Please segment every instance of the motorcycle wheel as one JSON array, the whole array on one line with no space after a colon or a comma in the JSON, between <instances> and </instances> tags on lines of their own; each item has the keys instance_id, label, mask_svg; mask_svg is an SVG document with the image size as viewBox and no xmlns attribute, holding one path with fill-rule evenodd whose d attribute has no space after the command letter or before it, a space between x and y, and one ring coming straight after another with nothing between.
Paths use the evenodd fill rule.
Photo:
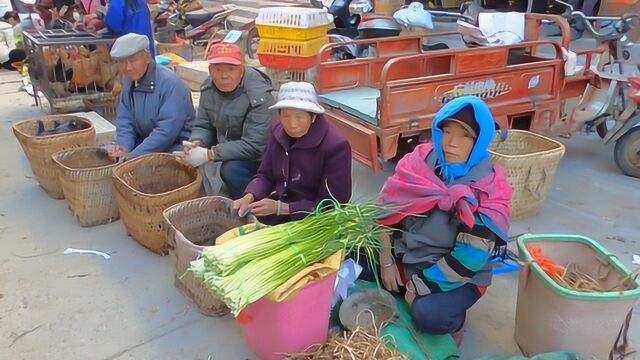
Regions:
<instances>
[{"instance_id":1,"label":"motorcycle wheel","mask_svg":"<svg viewBox=\"0 0 640 360\"><path fill-rule=\"evenodd\" d=\"M640 178L640 126L636 126L630 130L617 140L614 150L614 159L617 165L625 175L633 177Z\"/></svg>"},{"instance_id":2,"label":"motorcycle wheel","mask_svg":"<svg viewBox=\"0 0 640 360\"><path fill-rule=\"evenodd\" d=\"M248 31L247 36L246 47L245 52L247 56L251 59L255 59L259 43L259 37L257 32L257 28L254 26Z\"/></svg>"},{"instance_id":3,"label":"motorcycle wheel","mask_svg":"<svg viewBox=\"0 0 640 360\"><path fill-rule=\"evenodd\" d=\"M596 131L598 135L603 140L608 133L610 129L609 125L608 124L608 119L605 119L604 121L596 126ZM609 114L605 115L606 118L610 118Z\"/></svg>"}]
</instances>

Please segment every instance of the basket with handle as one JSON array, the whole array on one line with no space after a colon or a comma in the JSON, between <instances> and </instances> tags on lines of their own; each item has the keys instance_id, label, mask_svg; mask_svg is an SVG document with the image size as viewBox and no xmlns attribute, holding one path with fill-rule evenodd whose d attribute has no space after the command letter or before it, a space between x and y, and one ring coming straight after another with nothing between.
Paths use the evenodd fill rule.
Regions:
<instances>
[{"instance_id":1,"label":"basket with handle","mask_svg":"<svg viewBox=\"0 0 640 360\"><path fill-rule=\"evenodd\" d=\"M542 207L551 182L565 151L564 145L554 140L538 134L527 131L510 129L498 132L490 148L493 161L505 167L508 172L508 180L513 189L511 201L511 218L515 221L524 219L538 214Z\"/></svg>"},{"instance_id":2,"label":"basket with handle","mask_svg":"<svg viewBox=\"0 0 640 360\"><path fill-rule=\"evenodd\" d=\"M118 219L119 215L112 178L113 170L117 164L108 158L106 150L99 147L84 147L54 153L53 159L58 168L60 181L66 201L75 218L81 226L93 226L108 223Z\"/></svg>"},{"instance_id":3,"label":"basket with handle","mask_svg":"<svg viewBox=\"0 0 640 360\"><path fill-rule=\"evenodd\" d=\"M103 96L96 98L84 98L83 101L84 105L90 110L96 112L102 116L111 120L111 122L114 122L117 112L119 97L115 96Z\"/></svg>"},{"instance_id":4,"label":"basket with handle","mask_svg":"<svg viewBox=\"0 0 640 360\"><path fill-rule=\"evenodd\" d=\"M116 198L121 218L129 235L142 245L156 253L164 255L168 252L164 227L163 211L174 204L199 197L202 182L200 174L197 169L179 163L174 155L163 153L156 153L146 155L124 162L114 169L114 183L116 191Z\"/></svg>"},{"instance_id":5,"label":"basket with handle","mask_svg":"<svg viewBox=\"0 0 640 360\"><path fill-rule=\"evenodd\" d=\"M80 117L64 115L55 115L45 117L24 120L13 124L13 131L30 163L31 168L38 182L50 197L57 199L64 199L64 194L59 179L59 175L51 155L59 151L80 147L95 145L95 129L90 121ZM58 129L71 128L72 123L77 130L48 135L40 135L57 127Z\"/></svg>"},{"instance_id":6,"label":"basket with handle","mask_svg":"<svg viewBox=\"0 0 640 360\"><path fill-rule=\"evenodd\" d=\"M182 202L165 210L163 214L167 227L167 241L175 273L175 285L183 295L196 304L200 312L208 316L222 316L228 314L229 310L224 303L213 296L206 288L202 282L194 278L188 270L191 261L196 260L205 246L210 246L214 244L217 237L229 230L251 222L257 222L256 218L251 215L240 218L232 208L232 201L226 197L212 196Z\"/></svg>"},{"instance_id":7,"label":"basket with handle","mask_svg":"<svg viewBox=\"0 0 640 360\"><path fill-rule=\"evenodd\" d=\"M329 43L329 38L325 36L316 39L305 41L296 41L277 39L271 39L265 38L260 40L259 46L257 52L258 58L261 64L265 66L270 67L300 70L304 70L317 65L317 55L323 46ZM329 51L322 54L322 61L327 61L330 55Z\"/></svg>"},{"instance_id":8,"label":"basket with handle","mask_svg":"<svg viewBox=\"0 0 640 360\"><path fill-rule=\"evenodd\" d=\"M303 41L318 38L326 35L329 28L330 21L326 9L317 9L293 7L267 7L260 9L255 21L257 30L260 38L281 39Z\"/></svg>"},{"instance_id":9,"label":"basket with handle","mask_svg":"<svg viewBox=\"0 0 640 360\"><path fill-rule=\"evenodd\" d=\"M298 82L309 82L315 86L316 81L315 78L317 71L316 67L306 70L301 70L301 71L286 69L274 68L266 67L265 70L266 72L272 80L274 90L277 92L284 83L293 81Z\"/></svg>"}]
</instances>

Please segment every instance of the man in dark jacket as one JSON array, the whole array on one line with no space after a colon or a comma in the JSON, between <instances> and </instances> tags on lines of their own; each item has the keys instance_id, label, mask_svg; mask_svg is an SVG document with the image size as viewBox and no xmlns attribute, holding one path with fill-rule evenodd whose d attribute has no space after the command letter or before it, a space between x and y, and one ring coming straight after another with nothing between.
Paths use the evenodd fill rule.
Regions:
<instances>
[{"instance_id":1,"label":"man in dark jacket","mask_svg":"<svg viewBox=\"0 0 640 360\"><path fill-rule=\"evenodd\" d=\"M158 152L171 152L182 148L182 141L189 138L195 115L190 90L172 71L154 62L149 52L149 42L147 36L131 33L117 39L111 50L111 56L117 60L122 74L122 92L120 97L116 120L116 147L109 149L110 158L132 158L149 153Z\"/></svg>"},{"instance_id":2,"label":"man in dark jacket","mask_svg":"<svg viewBox=\"0 0 640 360\"><path fill-rule=\"evenodd\" d=\"M185 143L184 152L175 154L183 157L191 166L200 167L203 177L204 190L207 195L217 195L223 182L227 187L230 196L235 199L242 195L246 186L257 171L264 152L271 124L275 118L276 112L268 108L276 102L271 94L272 84L268 76L257 69L244 65L242 53L237 44L222 43L212 46L208 56L210 77L205 80L201 87L201 95L196 119L190 141Z\"/></svg>"}]
</instances>

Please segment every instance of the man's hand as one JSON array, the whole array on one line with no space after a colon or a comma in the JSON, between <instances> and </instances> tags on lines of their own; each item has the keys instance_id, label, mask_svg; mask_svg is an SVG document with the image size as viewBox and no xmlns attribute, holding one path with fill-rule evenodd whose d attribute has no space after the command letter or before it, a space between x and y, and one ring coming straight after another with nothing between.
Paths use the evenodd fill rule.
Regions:
<instances>
[{"instance_id":1,"label":"man's hand","mask_svg":"<svg viewBox=\"0 0 640 360\"><path fill-rule=\"evenodd\" d=\"M209 149L204 148L193 143L188 141L183 141L183 152L177 151L173 153L178 159L182 163L194 167L198 167L203 165L207 162L213 160L213 152Z\"/></svg>"},{"instance_id":2,"label":"man's hand","mask_svg":"<svg viewBox=\"0 0 640 360\"><path fill-rule=\"evenodd\" d=\"M185 159L192 167L199 167L212 160L211 151L212 150L201 147L195 147L186 154Z\"/></svg>"},{"instance_id":3,"label":"man's hand","mask_svg":"<svg viewBox=\"0 0 640 360\"><path fill-rule=\"evenodd\" d=\"M246 215L248 211L249 207L250 204L254 202L255 199L253 194L249 193L248 193L241 198L233 201L232 209L237 210L239 216L242 217Z\"/></svg>"},{"instance_id":4,"label":"man's hand","mask_svg":"<svg viewBox=\"0 0 640 360\"><path fill-rule=\"evenodd\" d=\"M258 216L266 216L276 214L277 208L277 201L269 198L266 198L259 201L252 203L248 205L248 209L253 215Z\"/></svg>"},{"instance_id":5,"label":"man's hand","mask_svg":"<svg viewBox=\"0 0 640 360\"><path fill-rule=\"evenodd\" d=\"M183 149L186 155L189 151L189 150L195 147L202 147L202 141L198 139L195 140L183 141Z\"/></svg>"},{"instance_id":6,"label":"man's hand","mask_svg":"<svg viewBox=\"0 0 640 360\"><path fill-rule=\"evenodd\" d=\"M118 145L112 145L114 146L109 146L107 149L107 154L110 161L115 162L119 161L121 159L125 159L128 154L128 150L122 146Z\"/></svg>"}]
</instances>

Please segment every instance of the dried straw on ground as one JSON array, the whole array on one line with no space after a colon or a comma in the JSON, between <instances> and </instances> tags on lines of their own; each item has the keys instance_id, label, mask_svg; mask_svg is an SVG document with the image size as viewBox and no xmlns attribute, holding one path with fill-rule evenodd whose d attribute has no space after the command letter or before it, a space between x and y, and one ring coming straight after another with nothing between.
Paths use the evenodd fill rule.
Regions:
<instances>
[{"instance_id":1,"label":"dried straw on ground","mask_svg":"<svg viewBox=\"0 0 640 360\"><path fill-rule=\"evenodd\" d=\"M386 345L390 342L395 342L395 339L390 335L381 336L380 329L376 325L367 328L359 326L354 331L346 332L341 336L332 335L326 343L321 346L318 350L310 354L292 354L286 359L293 360L348 360L371 360L375 359L386 360L410 360L407 356L399 352L394 347Z\"/></svg>"}]
</instances>

